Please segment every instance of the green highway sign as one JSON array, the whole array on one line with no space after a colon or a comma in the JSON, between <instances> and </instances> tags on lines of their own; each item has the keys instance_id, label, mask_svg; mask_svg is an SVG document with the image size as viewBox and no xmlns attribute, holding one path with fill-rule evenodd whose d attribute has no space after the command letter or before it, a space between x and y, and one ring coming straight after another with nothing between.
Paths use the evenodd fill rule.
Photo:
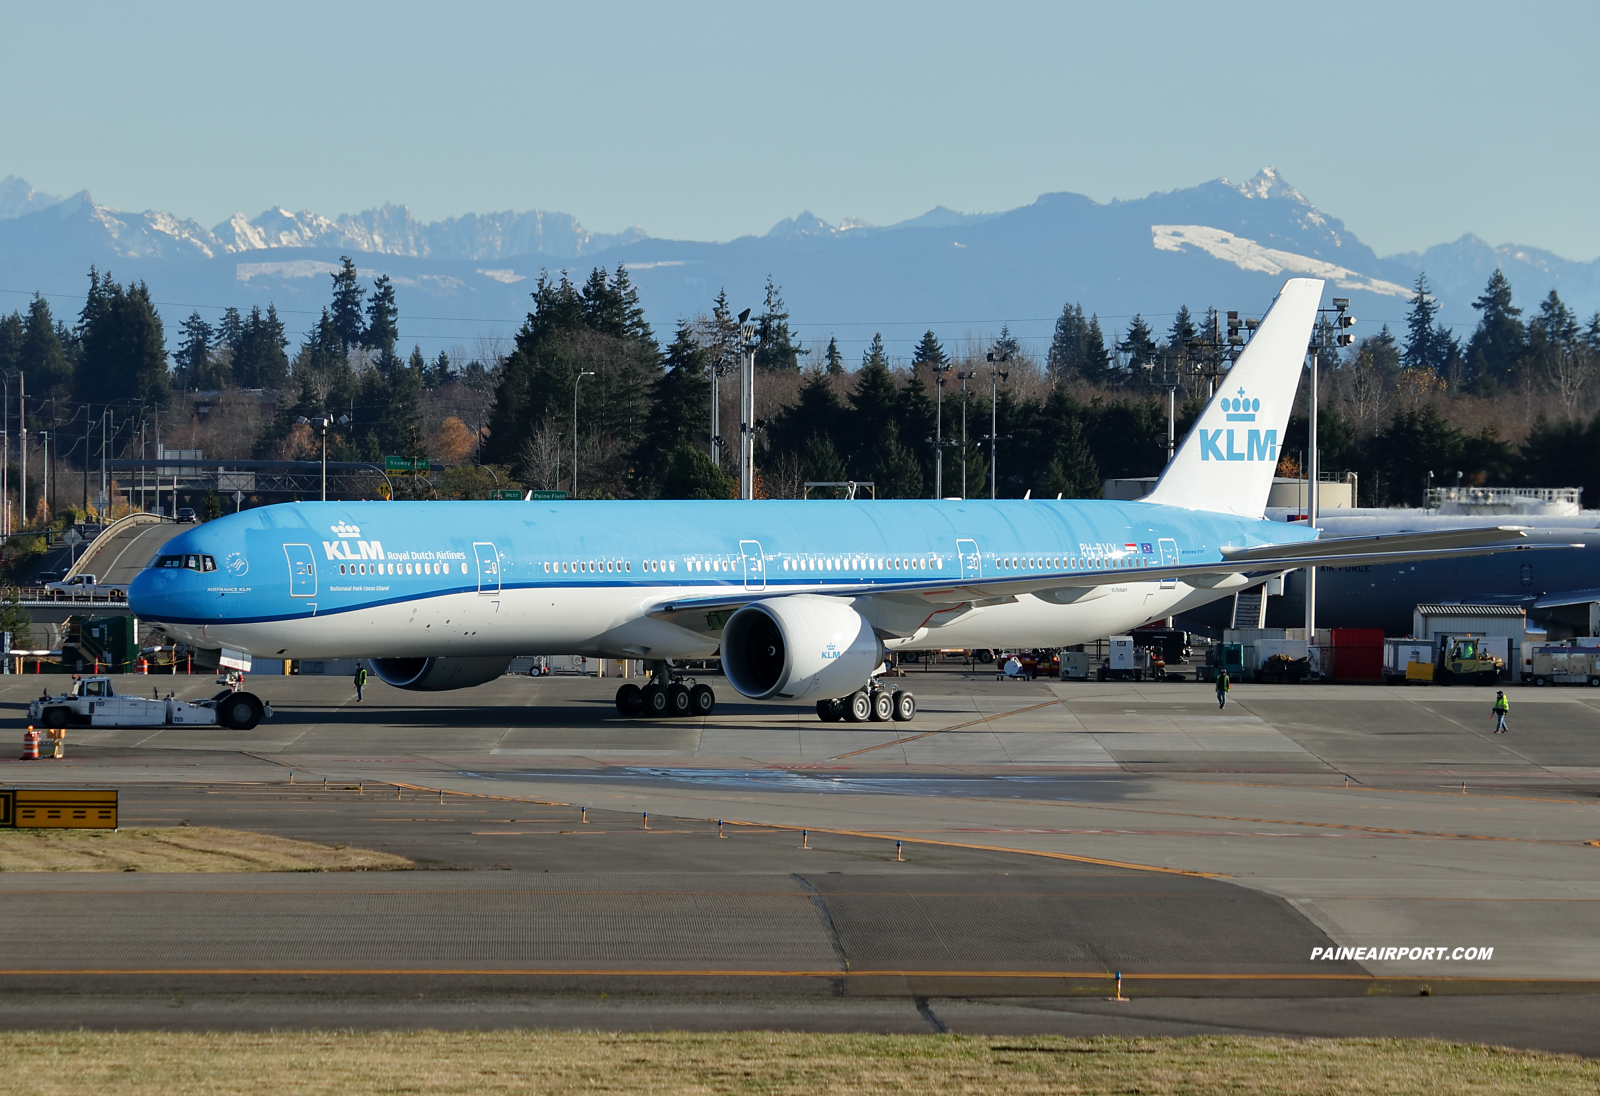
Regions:
<instances>
[{"instance_id":1,"label":"green highway sign","mask_svg":"<svg viewBox=\"0 0 1600 1096\"><path fill-rule=\"evenodd\" d=\"M429 458L410 458L399 456L385 456L384 461L384 471L389 472L409 472L418 471L425 472L429 471L431 466Z\"/></svg>"},{"instance_id":2,"label":"green highway sign","mask_svg":"<svg viewBox=\"0 0 1600 1096\"><path fill-rule=\"evenodd\" d=\"M495 489L490 492L489 498L492 500L499 500L516 501L522 499L522 492L516 489Z\"/></svg>"},{"instance_id":3,"label":"green highway sign","mask_svg":"<svg viewBox=\"0 0 1600 1096\"><path fill-rule=\"evenodd\" d=\"M529 500L542 501L547 501L564 500L568 497L566 491L531 491L528 495Z\"/></svg>"}]
</instances>

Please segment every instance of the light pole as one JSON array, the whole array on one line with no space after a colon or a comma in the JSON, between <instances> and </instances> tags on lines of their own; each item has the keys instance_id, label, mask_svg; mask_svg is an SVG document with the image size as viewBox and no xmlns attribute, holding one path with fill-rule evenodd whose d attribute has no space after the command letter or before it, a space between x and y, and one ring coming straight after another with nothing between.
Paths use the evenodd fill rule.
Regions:
<instances>
[{"instance_id":1,"label":"light pole","mask_svg":"<svg viewBox=\"0 0 1600 1096\"><path fill-rule=\"evenodd\" d=\"M999 380L1008 379L1009 373L998 369L999 365L1009 362L1010 358L1009 351L991 351L986 354L986 359L990 364L991 392L991 432L989 436L991 455L989 473L991 485L991 501L997 497L997 443L999 439L997 431L997 384Z\"/></svg>"},{"instance_id":2,"label":"light pole","mask_svg":"<svg viewBox=\"0 0 1600 1096\"><path fill-rule=\"evenodd\" d=\"M578 394L579 384L584 377L596 375L594 371L583 371L578 374L574 381L573 418L573 449L574 453L572 469L571 496L575 500L578 496L578 482L577 478L578 458Z\"/></svg>"},{"instance_id":3,"label":"light pole","mask_svg":"<svg viewBox=\"0 0 1600 1096\"><path fill-rule=\"evenodd\" d=\"M740 498L744 500L753 499L754 469L753 465L755 424L754 407L754 356L756 327L748 322L751 309L744 309L739 316L741 341L739 348L740 378L740 437L739 460Z\"/></svg>"},{"instance_id":4,"label":"light pole","mask_svg":"<svg viewBox=\"0 0 1600 1096\"><path fill-rule=\"evenodd\" d=\"M943 499L942 474L943 445L942 440L942 390L946 382L942 374L953 368L949 363L931 363L936 383L936 432L935 443L936 451L935 474L935 499Z\"/></svg>"},{"instance_id":5,"label":"light pole","mask_svg":"<svg viewBox=\"0 0 1600 1096\"><path fill-rule=\"evenodd\" d=\"M39 436L42 448L42 470L41 497L45 500L46 518L47 523L53 516L53 508L50 504L49 449L49 431L40 431Z\"/></svg>"},{"instance_id":6,"label":"light pole","mask_svg":"<svg viewBox=\"0 0 1600 1096\"><path fill-rule=\"evenodd\" d=\"M319 430L321 437L321 501L327 502L327 433L329 426L335 424L344 425L350 421L349 417L342 415L335 419L326 413L309 419L303 416L297 418L295 423L314 426Z\"/></svg>"},{"instance_id":7,"label":"light pole","mask_svg":"<svg viewBox=\"0 0 1600 1096\"><path fill-rule=\"evenodd\" d=\"M1308 346L1310 378L1308 406L1307 485L1307 527L1315 530L1317 521L1319 464L1318 455L1318 377L1319 354L1324 333L1319 324L1316 340ZM1348 315L1349 298L1332 298L1333 309L1319 309L1319 314L1333 313L1337 332L1336 345L1340 347L1350 345L1354 338L1347 331L1356 322L1353 316ZM1305 592L1304 599L1306 638L1308 643L1315 645L1316 567L1305 567Z\"/></svg>"},{"instance_id":8,"label":"light pole","mask_svg":"<svg viewBox=\"0 0 1600 1096\"><path fill-rule=\"evenodd\" d=\"M964 501L968 484L967 471L967 454L968 446L967 413L968 397L967 382L976 377L976 370L958 371L956 375L962 386L962 422L961 467L962 479L960 496Z\"/></svg>"}]
</instances>

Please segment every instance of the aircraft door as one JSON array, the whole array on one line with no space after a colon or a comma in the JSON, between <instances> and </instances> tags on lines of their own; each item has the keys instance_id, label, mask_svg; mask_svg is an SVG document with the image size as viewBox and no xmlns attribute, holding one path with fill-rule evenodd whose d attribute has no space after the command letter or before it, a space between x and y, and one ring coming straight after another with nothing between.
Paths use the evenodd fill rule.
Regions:
<instances>
[{"instance_id":1,"label":"aircraft door","mask_svg":"<svg viewBox=\"0 0 1600 1096\"><path fill-rule=\"evenodd\" d=\"M493 543L483 542L475 542L473 546L476 558L478 577L478 591L481 595L498 596L501 588L500 564L497 549Z\"/></svg>"},{"instance_id":2,"label":"aircraft door","mask_svg":"<svg viewBox=\"0 0 1600 1096\"><path fill-rule=\"evenodd\" d=\"M759 542L745 540L740 542L741 553L743 558L744 588L751 591L763 591L766 585L763 553Z\"/></svg>"},{"instance_id":3,"label":"aircraft door","mask_svg":"<svg viewBox=\"0 0 1600 1096\"><path fill-rule=\"evenodd\" d=\"M310 544L285 544L284 549L288 563L290 587L290 596L296 598L305 598L314 597L317 592L316 562Z\"/></svg>"},{"instance_id":4,"label":"aircraft door","mask_svg":"<svg viewBox=\"0 0 1600 1096\"><path fill-rule=\"evenodd\" d=\"M1179 554L1176 540L1171 538L1161 538L1158 542L1161 564L1163 566L1176 566L1179 562ZM1167 578L1162 580L1161 589L1175 589L1177 579Z\"/></svg>"},{"instance_id":5,"label":"aircraft door","mask_svg":"<svg viewBox=\"0 0 1600 1096\"><path fill-rule=\"evenodd\" d=\"M972 580L981 578L981 557L975 540L959 538L956 542L957 552L961 560L962 580Z\"/></svg>"}]
</instances>

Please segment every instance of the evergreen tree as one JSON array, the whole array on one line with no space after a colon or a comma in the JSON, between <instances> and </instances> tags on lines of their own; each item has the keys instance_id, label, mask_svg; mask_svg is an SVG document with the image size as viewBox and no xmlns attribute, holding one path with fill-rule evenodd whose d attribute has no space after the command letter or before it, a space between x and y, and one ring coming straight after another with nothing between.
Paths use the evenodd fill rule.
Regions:
<instances>
[{"instance_id":1,"label":"evergreen tree","mask_svg":"<svg viewBox=\"0 0 1600 1096\"><path fill-rule=\"evenodd\" d=\"M428 389L435 389L451 383L454 378L452 362L447 352L442 349L428 369L425 384Z\"/></svg>"},{"instance_id":2,"label":"evergreen tree","mask_svg":"<svg viewBox=\"0 0 1600 1096\"><path fill-rule=\"evenodd\" d=\"M837 483L847 480L845 465L831 439L828 435L819 433L808 438L804 446L802 469L805 481Z\"/></svg>"},{"instance_id":3,"label":"evergreen tree","mask_svg":"<svg viewBox=\"0 0 1600 1096\"><path fill-rule=\"evenodd\" d=\"M278 391L286 385L288 378L288 359L285 352L289 342L283 323L276 313L275 306L270 304L265 315L258 306L252 307L249 315L242 320L230 348L232 381L241 387Z\"/></svg>"},{"instance_id":4,"label":"evergreen tree","mask_svg":"<svg viewBox=\"0 0 1600 1096\"><path fill-rule=\"evenodd\" d=\"M728 499L736 493L736 483L719 469L704 451L684 445L673 450L666 460L658 485L658 497L669 499Z\"/></svg>"},{"instance_id":5,"label":"evergreen tree","mask_svg":"<svg viewBox=\"0 0 1600 1096\"><path fill-rule=\"evenodd\" d=\"M938 383L938 378L930 367L924 372L924 363L920 360L913 363L907 382L900 392L897 403L896 422L900 442L917 462L919 479L931 486L933 482L936 405L928 393L929 385ZM898 497L918 497L909 494Z\"/></svg>"},{"instance_id":6,"label":"evergreen tree","mask_svg":"<svg viewBox=\"0 0 1600 1096\"><path fill-rule=\"evenodd\" d=\"M635 474L645 494L662 492L672 465L681 473L688 470L676 453L681 449L693 449L696 444L705 445L709 413L710 384L707 375L708 355L701 346L691 323L683 320L665 354L665 370L655 383L642 441L632 458ZM664 497L727 497L722 495L660 495Z\"/></svg>"},{"instance_id":7,"label":"evergreen tree","mask_svg":"<svg viewBox=\"0 0 1600 1096\"><path fill-rule=\"evenodd\" d=\"M1167 347L1176 356L1187 356L1189 344L1197 338L1199 333L1191 314L1186 304L1181 306L1168 333Z\"/></svg>"},{"instance_id":8,"label":"evergreen tree","mask_svg":"<svg viewBox=\"0 0 1600 1096\"><path fill-rule=\"evenodd\" d=\"M778 288L769 274L767 279L762 313L757 317L757 348L755 352L755 363L758 368L795 370L799 368L799 352L788 323L789 316Z\"/></svg>"},{"instance_id":9,"label":"evergreen tree","mask_svg":"<svg viewBox=\"0 0 1600 1096\"><path fill-rule=\"evenodd\" d=\"M1131 322L1126 336L1116 349L1128 355L1128 365L1134 368L1156 361L1157 348L1150 328L1140 315L1136 313Z\"/></svg>"},{"instance_id":10,"label":"evergreen tree","mask_svg":"<svg viewBox=\"0 0 1600 1096\"><path fill-rule=\"evenodd\" d=\"M995 355L996 359L1015 360L1020 354L1020 346L1018 341L1010 334L1008 324L1003 324L1002 331L991 348L991 352Z\"/></svg>"},{"instance_id":11,"label":"evergreen tree","mask_svg":"<svg viewBox=\"0 0 1600 1096\"><path fill-rule=\"evenodd\" d=\"M77 397L82 401L99 403L128 400L146 404L165 404L168 391L167 355L162 324L144 283L135 283L125 288L115 283L109 273L97 281L92 270L90 280L96 284L85 307L81 332L83 358L76 376Z\"/></svg>"},{"instance_id":12,"label":"evergreen tree","mask_svg":"<svg viewBox=\"0 0 1600 1096\"><path fill-rule=\"evenodd\" d=\"M23 320L22 339L18 353L17 366L25 377L27 390L35 396L65 395L73 379L71 366L67 359L59 326L52 317L48 304L41 295L36 293Z\"/></svg>"},{"instance_id":13,"label":"evergreen tree","mask_svg":"<svg viewBox=\"0 0 1600 1096\"><path fill-rule=\"evenodd\" d=\"M182 324L184 338L176 356L176 379L180 387L187 390L199 390L207 386L211 375L210 364L211 345L214 334L210 325L195 311Z\"/></svg>"},{"instance_id":14,"label":"evergreen tree","mask_svg":"<svg viewBox=\"0 0 1600 1096\"><path fill-rule=\"evenodd\" d=\"M363 344L365 328L363 317L364 294L359 283L355 265L349 256L341 256L341 270L331 275L333 282L333 295L331 311L334 327L340 338L344 354Z\"/></svg>"},{"instance_id":15,"label":"evergreen tree","mask_svg":"<svg viewBox=\"0 0 1600 1096\"><path fill-rule=\"evenodd\" d=\"M1577 317L1563 302L1555 289L1551 289L1546 299L1541 304L1538 312L1528 323L1528 349L1536 353L1548 347L1560 350L1569 350L1578 346L1581 340Z\"/></svg>"},{"instance_id":16,"label":"evergreen tree","mask_svg":"<svg viewBox=\"0 0 1600 1096\"><path fill-rule=\"evenodd\" d=\"M240 344L243 334L243 319L238 307L228 306L225 311L214 333L214 347L219 349L224 348L231 350Z\"/></svg>"},{"instance_id":17,"label":"evergreen tree","mask_svg":"<svg viewBox=\"0 0 1600 1096\"><path fill-rule=\"evenodd\" d=\"M1419 273L1414 286L1417 295L1408 301L1410 308L1407 314L1407 336L1402 358L1404 367L1442 372L1445 362L1435 341L1435 318L1440 307L1436 299L1430 297L1424 271Z\"/></svg>"},{"instance_id":18,"label":"evergreen tree","mask_svg":"<svg viewBox=\"0 0 1600 1096\"><path fill-rule=\"evenodd\" d=\"M944 365L947 361L947 356L939 341L932 330L927 330L913 351L913 365L924 364L935 367Z\"/></svg>"},{"instance_id":19,"label":"evergreen tree","mask_svg":"<svg viewBox=\"0 0 1600 1096\"><path fill-rule=\"evenodd\" d=\"M1082 338L1078 369L1083 378L1091 383L1101 385L1109 383L1111 379L1111 357L1106 345L1105 337L1095 313L1091 318Z\"/></svg>"},{"instance_id":20,"label":"evergreen tree","mask_svg":"<svg viewBox=\"0 0 1600 1096\"><path fill-rule=\"evenodd\" d=\"M1053 379L1061 379L1082 371L1084 342L1086 335L1086 324L1081 306L1068 302L1056 322L1051 344L1047 356L1047 368Z\"/></svg>"},{"instance_id":21,"label":"evergreen tree","mask_svg":"<svg viewBox=\"0 0 1600 1096\"><path fill-rule=\"evenodd\" d=\"M1401 351L1394 335L1385 323L1377 335L1370 339L1373 362L1385 374L1391 375L1399 370L1402 360Z\"/></svg>"},{"instance_id":22,"label":"evergreen tree","mask_svg":"<svg viewBox=\"0 0 1600 1096\"><path fill-rule=\"evenodd\" d=\"M398 338L398 312L393 285L388 275L380 275L374 282L373 290L368 299L366 314L367 320L361 339L361 345L378 352L380 359L392 359ZM334 317L337 323L337 310Z\"/></svg>"},{"instance_id":23,"label":"evergreen tree","mask_svg":"<svg viewBox=\"0 0 1600 1096\"><path fill-rule=\"evenodd\" d=\"M1491 276L1482 295L1473 302L1473 308L1480 312L1480 320L1466 348L1466 359L1470 375L1469 382L1474 391L1484 395L1492 392L1498 384L1510 380L1525 346L1525 328L1520 318L1521 309L1512 305L1512 287L1498 266Z\"/></svg>"},{"instance_id":24,"label":"evergreen tree","mask_svg":"<svg viewBox=\"0 0 1600 1096\"><path fill-rule=\"evenodd\" d=\"M864 370L870 367L882 370L886 373L889 363L885 348L882 340L881 333L875 333L872 341L867 350L863 352L862 369Z\"/></svg>"},{"instance_id":25,"label":"evergreen tree","mask_svg":"<svg viewBox=\"0 0 1600 1096\"><path fill-rule=\"evenodd\" d=\"M0 376L20 369L22 348L25 337L25 331L22 319L17 311L0 318Z\"/></svg>"},{"instance_id":26,"label":"evergreen tree","mask_svg":"<svg viewBox=\"0 0 1600 1096\"><path fill-rule=\"evenodd\" d=\"M425 384L428 367L427 361L419 346L415 344L408 363L408 368L414 373L421 383Z\"/></svg>"},{"instance_id":27,"label":"evergreen tree","mask_svg":"<svg viewBox=\"0 0 1600 1096\"><path fill-rule=\"evenodd\" d=\"M836 339L831 336L825 356L825 373L836 376L843 375L846 371L843 364L843 357L838 347Z\"/></svg>"},{"instance_id":28,"label":"evergreen tree","mask_svg":"<svg viewBox=\"0 0 1600 1096\"><path fill-rule=\"evenodd\" d=\"M815 438L828 440L829 450L837 461L839 446L834 439L841 439L851 432L844 408L835 393L826 373L810 373L802 386L796 403L780 411L771 422L768 429L769 448L775 451L802 454L808 453ZM836 476L809 475L809 479L844 479L842 460Z\"/></svg>"}]
</instances>

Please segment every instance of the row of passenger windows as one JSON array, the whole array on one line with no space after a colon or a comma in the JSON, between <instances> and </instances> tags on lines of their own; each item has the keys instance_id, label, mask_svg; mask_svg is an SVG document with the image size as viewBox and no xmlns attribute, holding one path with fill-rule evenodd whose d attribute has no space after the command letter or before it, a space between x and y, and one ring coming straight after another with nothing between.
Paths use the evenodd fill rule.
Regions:
<instances>
[{"instance_id":1,"label":"row of passenger windows","mask_svg":"<svg viewBox=\"0 0 1600 1096\"><path fill-rule=\"evenodd\" d=\"M160 555L152 565L157 568L168 569L174 568L205 572L215 571L217 568L214 556L189 553L181 555Z\"/></svg>"},{"instance_id":2,"label":"row of passenger windows","mask_svg":"<svg viewBox=\"0 0 1600 1096\"><path fill-rule=\"evenodd\" d=\"M1011 570L1024 569L1052 571L1086 569L1100 570L1109 569L1132 569L1157 564L1155 559L1147 557L1122 556L1114 557L996 557L994 561L1001 570Z\"/></svg>"},{"instance_id":3,"label":"row of passenger windows","mask_svg":"<svg viewBox=\"0 0 1600 1096\"><path fill-rule=\"evenodd\" d=\"M857 572L912 571L942 571L945 561L944 557L869 557L842 556L817 559L785 557L782 563L782 570L802 572L836 571ZM1048 557L991 556L991 564L1000 570L1077 570L1131 569L1156 564L1155 559L1143 557ZM632 572L631 560L546 561L542 564L545 573L619 574ZM692 572L738 573L744 571L745 561L739 557L714 559L689 559L685 561L686 570ZM676 573L676 560L641 560L641 570L648 573Z\"/></svg>"},{"instance_id":4,"label":"row of passenger windows","mask_svg":"<svg viewBox=\"0 0 1600 1096\"><path fill-rule=\"evenodd\" d=\"M442 575L450 573L450 564L435 562L417 563L384 563L340 564L339 574L362 575ZM467 563L460 564L461 574L466 574L468 570Z\"/></svg>"}]
</instances>

